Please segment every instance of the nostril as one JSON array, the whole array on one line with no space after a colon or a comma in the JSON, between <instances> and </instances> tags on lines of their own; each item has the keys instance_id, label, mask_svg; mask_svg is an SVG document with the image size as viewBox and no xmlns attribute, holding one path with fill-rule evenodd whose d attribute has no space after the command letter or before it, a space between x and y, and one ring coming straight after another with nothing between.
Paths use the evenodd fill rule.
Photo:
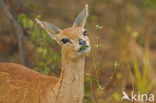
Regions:
<instances>
[{"instance_id":1,"label":"nostril","mask_svg":"<svg viewBox=\"0 0 156 103\"><path fill-rule=\"evenodd\" d=\"M86 45L86 41L82 39L79 39L79 45Z\"/></svg>"}]
</instances>

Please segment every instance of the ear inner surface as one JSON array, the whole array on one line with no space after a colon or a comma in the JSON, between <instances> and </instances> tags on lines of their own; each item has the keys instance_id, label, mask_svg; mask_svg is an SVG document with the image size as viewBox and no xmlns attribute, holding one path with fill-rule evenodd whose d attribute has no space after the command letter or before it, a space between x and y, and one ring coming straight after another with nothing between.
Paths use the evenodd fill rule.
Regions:
<instances>
[{"instance_id":1,"label":"ear inner surface","mask_svg":"<svg viewBox=\"0 0 156 103\"><path fill-rule=\"evenodd\" d=\"M46 29L51 32L54 33L58 34L59 32L60 34L61 29L60 29L54 25L47 22L43 22L44 26L45 24L45 29Z\"/></svg>"},{"instance_id":2,"label":"ear inner surface","mask_svg":"<svg viewBox=\"0 0 156 103\"><path fill-rule=\"evenodd\" d=\"M60 29L54 25L47 22L45 22L41 21L36 18L37 19L35 19L38 24L44 29L45 29L51 38L56 40L56 35L60 33L61 31L61 29Z\"/></svg>"},{"instance_id":3,"label":"ear inner surface","mask_svg":"<svg viewBox=\"0 0 156 103\"><path fill-rule=\"evenodd\" d=\"M85 8L79 13L73 25L74 26L79 26L84 27L84 26L86 22L86 20L88 16L88 5L86 4Z\"/></svg>"}]
</instances>

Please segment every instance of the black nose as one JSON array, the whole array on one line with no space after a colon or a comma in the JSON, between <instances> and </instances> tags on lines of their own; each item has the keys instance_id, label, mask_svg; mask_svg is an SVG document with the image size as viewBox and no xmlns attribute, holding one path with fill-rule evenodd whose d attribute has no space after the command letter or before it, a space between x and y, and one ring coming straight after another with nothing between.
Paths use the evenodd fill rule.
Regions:
<instances>
[{"instance_id":1,"label":"black nose","mask_svg":"<svg viewBox=\"0 0 156 103\"><path fill-rule=\"evenodd\" d=\"M79 39L79 45L83 45L82 46L86 45L86 41L82 40L84 39Z\"/></svg>"}]
</instances>

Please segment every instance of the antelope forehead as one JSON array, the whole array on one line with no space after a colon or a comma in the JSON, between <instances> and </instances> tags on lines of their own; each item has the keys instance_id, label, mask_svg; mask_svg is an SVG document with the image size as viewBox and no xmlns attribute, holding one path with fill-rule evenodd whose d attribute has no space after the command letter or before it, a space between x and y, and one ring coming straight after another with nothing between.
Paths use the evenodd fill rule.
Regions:
<instances>
[{"instance_id":1,"label":"antelope forehead","mask_svg":"<svg viewBox=\"0 0 156 103\"><path fill-rule=\"evenodd\" d=\"M82 37L82 33L74 32L75 33L72 32L70 33L69 33L65 35L62 35L68 38L73 40L77 40Z\"/></svg>"},{"instance_id":2,"label":"antelope forehead","mask_svg":"<svg viewBox=\"0 0 156 103\"><path fill-rule=\"evenodd\" d=\"M59 36L60 40L61 39L64 37L65 37L71 40L76 41L80 38L82 37L83 33L83 28L79 27L70 27L72 28L68 28L62 31L62 32Z\"/></svg>"},{"instance_id":3,"label":"antelope forehead","mask_svg":"<svg viewBox=\"0 0 156 103\"><path fill-rule=\"evenodd\" d=\"M75 40L76 40L80 38L81 38L82 34L83 33L78 33L77 32L69 34L69 38Z\"/></svg>"},{"instance_id":4,"label":"antelope forehead","mask_svg":"<svg viewBox=\"0 0 156 103\"><path fill-rule=\"evenodd\" d=\"M82 33L83 29L82 27L72 27L70 28L66 29L65 28L64 33L71 35L74 34L78 34Z\"/></svg>"}]
</instances>

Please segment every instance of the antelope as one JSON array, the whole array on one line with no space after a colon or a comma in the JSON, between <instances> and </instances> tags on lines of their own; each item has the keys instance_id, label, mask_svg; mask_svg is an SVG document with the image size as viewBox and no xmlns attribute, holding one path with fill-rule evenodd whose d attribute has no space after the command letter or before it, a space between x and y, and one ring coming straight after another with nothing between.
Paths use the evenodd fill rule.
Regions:
<instances>
[{"instance_id":1,"label":"antelope","mask_svg":"<svg viewBox=\"0 0 156 103\"><path fill-rule=\"evenodd\" d=\"M37 23L38 24L44 29L45 29L50 37L55 40L61 46L62 52L62 69L60 77L58 78L41 74L33 70L21 65L13 63L0 63L0 103L81 103L83 102L84 82L84 70L85 58L89 53L91 49L90 45L90 41L88 37L87 36L87 32L84 28L88 14L88 5L86 5L84 9L79 13L72 27L62 30L54 25L47 22L41 21L37 19L35 19Z\"/></svg>"}]
</instances>

